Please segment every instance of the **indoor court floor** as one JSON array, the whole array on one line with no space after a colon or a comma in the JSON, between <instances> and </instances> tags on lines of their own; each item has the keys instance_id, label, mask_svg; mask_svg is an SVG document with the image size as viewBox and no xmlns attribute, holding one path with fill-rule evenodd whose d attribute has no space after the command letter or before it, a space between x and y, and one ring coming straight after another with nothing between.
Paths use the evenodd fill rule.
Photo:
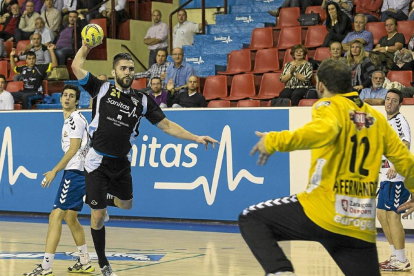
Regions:
<instances>
[{"instance_id":1,"label":"indoor court floor","mask_svg":"<svg viewBox=\"0 0 414 276\"><path fill-rule=\"evenodd\" d=\"M106 225L107 241L107 254L112 267L118 276L133 276L137 275L154 276L237 276L241 275L250 276L264 276L263 271L249 250L239 233L237 225L219 224L186 223L162 221L149 222L145 221L130 221L111 219ZM33 217L0 215L0 276L7 276L21 275L32 270L34 265L42 262L47 230L47 217ZM310 242L281 242L287 256L293 261L297 276L330 276L343 275L323 247L316 243ZM61 239L54 262L54 276L87 275L82 274L66 273L67 267L74 264L75 259L73 255L77 250L67 226L64 225ZM380 261L389 257L389 247L382 234L378 238L379 255ZM84 225L89 253L94 251L87 218L80 221ZM414 241L413 237L407 237L407 256L409 260L414 261ZM409 275L413 273L394 273L388 272L381 275L400 274L398 275ZM97 261L93 259L93 264L98 268ZM102 275L96 271L93 275Z\"/></svg>"}]
</instances>

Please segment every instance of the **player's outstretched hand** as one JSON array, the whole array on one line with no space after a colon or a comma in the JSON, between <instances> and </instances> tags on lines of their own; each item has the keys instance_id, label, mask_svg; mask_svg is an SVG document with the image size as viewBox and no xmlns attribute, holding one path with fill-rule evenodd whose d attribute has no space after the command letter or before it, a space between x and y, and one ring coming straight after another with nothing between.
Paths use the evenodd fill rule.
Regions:
<instances>
[{"instance_id":1,"label":"player's outstretched hand","mask_svg":"<svg viewBox=\"0 0 414 276\"><path fill-rule=\"evenodd\" d=\"M408 201L401 205L400 206L397 210L399 212L406 210L404 211L406 211L403 215L402 217L404 218L411 214L413 211L414 213L414 199L412 199Z\"/></svg>"},{"instance_id":2,"label":"player's outstretched hand","mask_svg":"<svg viewBox=\"0 0 414 276\"><path fill-rule=\"evenodd\" d=\"M270 155L267 151L265 147L265 138L267 134L267 132L262 132L256 131L255 133L260 139L258 143L254 146L250 153L252 156L257 152L259 152L259 157L257 163L259 165L265 165Z\"/></svg>"},{"instance_id":3,"label":"player's outstretched hand","mask_svg":"<svg viewBox=\"0 0 414 276\"><path fill-rule=\"evenodd\" d=\"M215 148L215 144L219 144L219 142L212 138L208 136L197 136L196 142L201 144L205 145L207 151L209 143L210 144L212 144L213 149Z\"/></svg>"},{"instance_id":4,"label":"player's outstretched hand","mask_svg":"<svg viewBox=\"0 0 414 276\"><path fill-rule=\"evenodd\" d=\"M56 177L56 173L53 171L49 171L43 174L45 176L41 183L41 186L44 188L49 187L54 178Z\"/></svg>"}]
</instances>

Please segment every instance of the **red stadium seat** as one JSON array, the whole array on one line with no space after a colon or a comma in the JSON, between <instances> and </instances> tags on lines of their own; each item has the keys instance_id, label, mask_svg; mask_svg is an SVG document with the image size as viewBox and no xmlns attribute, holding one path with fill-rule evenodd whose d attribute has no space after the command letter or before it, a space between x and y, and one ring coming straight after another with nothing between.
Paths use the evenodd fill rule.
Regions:
<instances>
[{"instance_id":1,"label":"red stadium seat","mask_svg":"<svg viewBox=\"0 0 414 276\"><path fill-rule=\"evenodd\" d=\"M402 102L402 105L414 105L414 98L404 98Z\"/></svg>"},{"instance_id":2,"label":"red stadium seat","mask_svg":"<svg viewBox=\"0 0 414 276\"><path fill-rule=\"evenodd\" d=\"M7 81L13 81L13 77L17 74L14 72L14 68L9 68L9 75L7 78ZM18 66L26 64L26 61L18 61L17 63L16 61L16 66ZM8 68L9 67L11 66L9 62L8 64Z\"/></svg>"},{"instance_id":3,"label":"red stadium seat","mask_svg":"<svg viewBox=\"0 0 414 276\"><path fill-rule=\"evenodd\" d=\"M330 51L329 47L320 47L316 49L313 59L319 61L323 61L325 59L330 57Z\"/></svg>"},{"instance_id":4,"label":"red stadium seat","mask_svg":"<svg viewBox=\"0 0 414 276\"><path fill-rule=\"evenodd\" d=\"M315 13L319 13L321 19L322 24L326 19L327 13L326 15L326 10L322 9L322 7L320 6L308 6L306 9L305 14L311 14L312 12Z\"/></svg>"},{"instance_id":5,"label":"red stadium seat","mask_svg":"<svg viewBox=\"0 0 414 276\"><path fill-rule=\"evenodd\" d=\"M269 49L264 49L258 50L256 54L255 61L254 70L247 73L260 74L270 72L275 72L280 70L278 54L278 49L276 48L271 48Z\"/></svg>"},{"instance_id":6,"label":"red stadium seat","mask_svg":"<svg viewBox=\"0 0 414 276\"><path fill-rule=\"evenodd\" d=\"M222 98L228 96L227 77L225 76L208 76L205 81L204 87L203 94L206 100L210 100Z\"/></svg>"},{"instance_id":7,"label":"red stadium seat","mask_svg":"<svg viewBox=\"0 0 414 276\"><path fill-rule=\"evenodd\" d=\"M276 28L291 27L296 26L300 26L300 21L299 23L298 19L300 15L300 8L298 7L288 7L280 9L280 13L277 22Z\"/></svg>"},{"instance_id":8,"label":"red stadium seat","mask_svg":"<svg viewBox=\"0 0 414 276\"><path fill-rule=\"evenodd\" d=\"M14 104L14 110L21 110L22 108L21 104Z\"/></svg>"},{"instance_id":9,"label":"red stadium seat","mask_svg":"<svg viewBox=\"0 0 414 276\"><path fill-rule=\"evenodd\" d=\"M0 74L4 75L7 80L8 74L8 62L5 60L1 60L0 63Z\"/></svg>"},{"instance_id":10,"label":"red stadium seat","mask_svg":"<svg viewBox=\"0 0 414 276\"><path fill-rule=\"evenodd\" d=\"M252 74L243 74L241 75L235 75L233 78L231 86L230 96L222 98L222 100L237 100L246 99L251 97L255 95L254 75Z\"/></svg>"},{"instance_id":11,"label":"red stadium seat","mask_svg":"<svg viewBox=\"0 0 414 276\"><path fill-rule=\"evenodd\" d=\"M315 26L309 26L309 27L306 34L304 47L309 48L314 48L319 47L323 44L325 37L326 36L328 32L325 25L317 25Z\"/></svg>"},{"instance_id":12,"label":"red stadium seat","mask_svg":"<svg viewBox=\"0 0 414 276\"><path fill-rule=\"evenodd\" d=\"M314 103L318 101L318 99L301 99L298 105L299 106L313 106Z\"/></svg>"},{"instance_id":13,"label":"red stadium seat","mask_svg":"<svg viewBox=\"0 0 414 276\"><path fill-rule=\"evenodd\" d=\"M21 40L17 43L16 48L16 55L17 55L21 52L25 50L26 46L30 44L32 42L29 40Z\"/></svg>"},{"instance_id":14,"label":"red stadium seat","mask_svg":"<svg viewBox=\"0 0 414 276\"><path fill-rule=\"evenodd\" d=\"M147 87L148 80L146 79L148 78L137 78L139 79L134 79L132 85L130 86L134 89L138 89L136 90L142 89Z\"/></svg>"},{"instance_id":15,"label":"red stadium seat","mask_svg":"<svg viewBox=\"0 0 414 276\"><path fill-rule=\"evenodd\" d=\"M6 58L9 59L11 51L13 47L13 42L11 41L4 41L3 43L6 51L7 53L7 54Z\"/></svg>"},{"instance_id":16,"label":"red stadium seat","mask_svg":"<svg viewBox=\"0 0 414 276\"><path fill-rule=\"evenodd\" d=\"M252 33L251 38L249 49L254 50L260 49L271 48L273 47L273 28L271 27L267 27L265 28L255 28Z\"/></svg>"},{"instance_id":17,"label":"red stadium seat","mask_svg":"<svg viewBox=\"0 0 414 276\"><path fill-rule=\"evenodd\" d=\"M11 81L13 82L8 82L7 85L6 89L7 91L12 93L13 92L18 92L19 90L23 90L23 81Z\"/></svg>"},{"instance_id":18,"label":"red stadium seat","mask_svg":"<svg viewBox=\"0 0 414 276\"><path fill-rule=\"evenodd\" d=\"M398 21L397 30L398 32L403 34L405 38L405 44L408 44L412 35L414 31L414 21L410 20L411 21Z\"/></svg>"},{"instance_id":19,"label":"red stadium seat","mask_svg":"<svg viewBox=\"0 0 414 276\"><path fill-rule=\"evenodd\" d=\"M302 44L302 31L301 27L285 27L280 30L279 38L277 48L280 49L287 49L297 44Z\"/></svg>"},{"instance_id":20,"label":"red stadium seat","mask_svg":"<svg viewBox=\"0 0 414 276\"><path fill-rule=\"evenodd\" d=\"M407 87L411 87L411 83L413 80L413 72L411 71L389 71L387 75L387 78L392 81L396 81Z\"/></svg>"},{"instance_id":21,"label":"red stadium seat","mask_svg":"<svg viewBox=\"0 0 414 276\"><path fill-rule=\"evenodd\" d=\"M366 30L370 31L373 35L374 41L374 46L379 43L380 38L387 35L387 33L385 27L385 22L368 22L366 25Z\"/></svg>"},{"instance_id":22,"label":"red stadium seat","mask_svg":"<svg viewBox=\"0 0 414 276\"><path fill-rule=\"evenodd\" d=\"M224 100L213 100L209 102L208 105L209 108L221 108L230 107L230 101Z\"/></svg>"},{"instance_id":23,"label":"red stadium seat","mask_svg":"<svg viewBox=\"0 0 414 276\"><path fill-rule=\"evenodd\" d=\"M260 107L260 101L258 100L240 100L239 102L238 100L237 107Z\"/></svg>"},{"instance_id":24,"label":"red stadium seat","mask_svg":"<svg viewBox=\"0 0 414 276\"><path fill-rule=\"evenodd\" d=\"M284 89L284 83L280 82L280 77L281 73L277 73L268 73L264 74L261 81L260 88L258 95L250 97L252 99L271 99L279 96L280 92Z\"/></svg>"},{"instance_id":25,"label":"red stadium seat","mask_svg":"<svg viewBox=\"0 0 414 276\"><path fill-rule=\"evenodd\" d=\"M219 75L233 75L251 71L251 55L250 50L235 50L237 51L232 51L229 56L227 68L227 70L222 72L218 72Z\"/></svg>"}]
</instances>

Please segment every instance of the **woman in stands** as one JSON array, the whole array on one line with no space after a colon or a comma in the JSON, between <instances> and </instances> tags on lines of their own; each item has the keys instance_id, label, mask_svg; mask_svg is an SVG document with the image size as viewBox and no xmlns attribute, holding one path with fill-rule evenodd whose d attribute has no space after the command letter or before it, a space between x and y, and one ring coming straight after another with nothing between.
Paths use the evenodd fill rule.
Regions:
<instances>
[{"instance_id":1,"label":"woman in stands","mask_svg":"<svg viewBox=\"0 0 414 276\"><path fill-rule=\"evenodd\" d=\"M297 106L299 102L305 95L308 89L312 86L310 81L312 76L313 71L311 63L305 60L305 57L307 53L307 49L302 45L298 44L291 47L291 55L294 60L285 64L284 69L280 77L280 81L285 84L285 88L280 92L279 98L290 98L292 106Z\"/></svg>"},{"instance_id":2,"label":"woman in stands","mask_svg":"<svg viewBox=\"0 0 414 276\"><path fill-rule=\"evenodd\" d=\"M322 45L322 47L329 47L330 44L335 41L340 42L344 39L348 32L352 31L352 24L350 18L341 10L336 2L330 2L327 6L328 14L327 12L326 27L328 32Z\"/></svg>"},{"instance_id":3,"label":"woman in stands","mask_svg":"<svg viewBox=\"0 0 414 276\"><path fill-rule=\"evenodd\" d=\"M373 50L371 55L371 59L377 69L382 71L387 72L395 65L394 60L394 55L396 51L401 50L405 42L405 38L403 34L397 32L397 20L393 18L389 17L385 22L385 26L387 33L387 35L381 38L378 43Z\"/></svg>"},{"instance_id":4,"label":"woman in stands","mask_svg":"<svg viewBox=\"0 0 414 276\"><path fill-rule=\"evenodd\" d=\"M351 68L352 74L352 85L354 89L360 92L363 88L367 88L371 86L372 81L371 80L371 74L375 71L375 67L369 58L365 56L364 47L360 41L355 40L350 46L347 53L347 58L346 56L348 66Z\"/></svg>"}]
</instances>

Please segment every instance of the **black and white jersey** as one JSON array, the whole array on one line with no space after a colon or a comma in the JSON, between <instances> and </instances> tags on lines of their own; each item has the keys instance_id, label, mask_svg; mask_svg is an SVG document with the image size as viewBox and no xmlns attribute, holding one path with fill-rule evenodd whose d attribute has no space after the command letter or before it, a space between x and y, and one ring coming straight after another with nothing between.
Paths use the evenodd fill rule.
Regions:
<instances>
[{"instance_id":1,"label":"black and white jersey","mask_svg":"<svg viewBox=\"0 0 414 276\"><path fill-rule=\"evenodd\" d=\"M155 101L149 96L132 88L128 91L121 91L109 82L105 82L98 79L89 73L80 83L87 92L94 98L96 98L96 112L89 126L89 134L92 140L92 147L97 151L104 154L117 157L126 157L139 134L138 128L143 115L150 123L156 124L166 117Z\"/></svg>"}]
</instances>

